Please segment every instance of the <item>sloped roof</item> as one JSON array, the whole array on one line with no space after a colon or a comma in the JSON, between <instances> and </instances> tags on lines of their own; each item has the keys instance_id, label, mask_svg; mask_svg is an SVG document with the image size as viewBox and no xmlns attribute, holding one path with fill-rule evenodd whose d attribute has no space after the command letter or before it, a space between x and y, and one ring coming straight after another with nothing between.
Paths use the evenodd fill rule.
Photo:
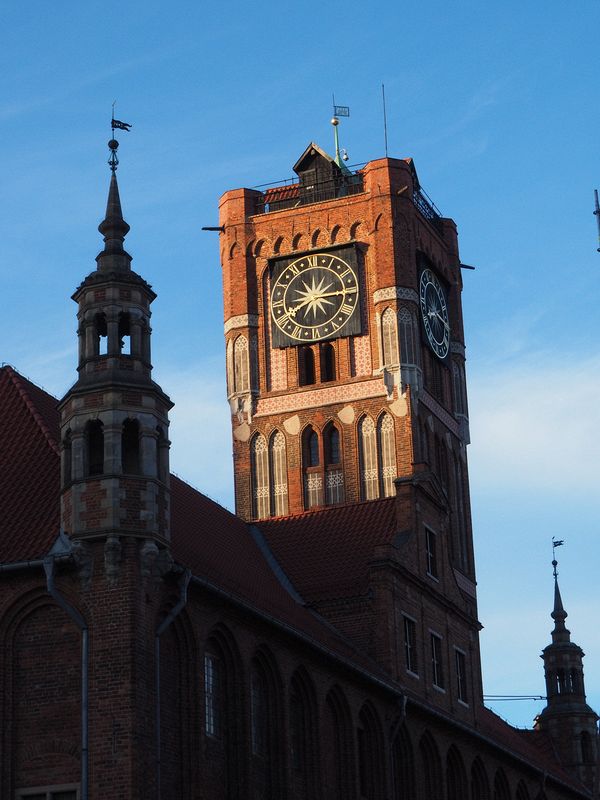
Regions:
<instances>
[{"instance_id":1,"label":"sloped roof","mask_svg":"<svg viewBox=\"0 0 600 800\"><path fill-rule=\"evenodd\" d=\"M33 559L47 552L56 538L59 528L59 465L57 400L21 376L10 366L0 367L0 437L1 449L0 476L0 563Z\"/></svg>"},{"instance_id":2,"label":"sloped roof","mask_svg":"<svg viewBox=\"0 0 600 800\"><path fill-rule=\"evenodd\" d=\"M395 497L380 500L336 506L299 515L269 520L259 523L271 548L294 585L307 602L362 595L367 592L368 564L377 545L390 543L396 532Z\"/></svg>"}]
</instances>

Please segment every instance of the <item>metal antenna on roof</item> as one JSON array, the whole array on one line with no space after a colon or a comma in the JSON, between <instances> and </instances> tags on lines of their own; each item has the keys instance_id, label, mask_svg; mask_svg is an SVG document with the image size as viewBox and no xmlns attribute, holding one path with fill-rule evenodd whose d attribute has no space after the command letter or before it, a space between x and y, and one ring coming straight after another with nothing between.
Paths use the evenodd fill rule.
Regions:
<instances>
[{"instance_id":1,"label":"metal antenna on roof","mask_svg":"<svg viewBox=\"0 0 600 800\"><path fill-rule=\"evenodd\" d=\"M599 246L600 244L600 207L598 193L598 189L594 190L595 200L595 209L593 213L596 217L597 221L598 233L598 240ZM598 252L600 252L600 246L597 249Z\"/></svg>"},{"instance_id":2,"label":"metal antenna on roof","mask_svg":"<svg viewBox=\"0 0 600 800\"><path fill-rule=\"evenodd\" d=\"M386 103L384 83L382 81L382 93L383 113L384 133L385 155L386 159L388 156L388 147L387 126Z\"/></svg>"}]
</instances>

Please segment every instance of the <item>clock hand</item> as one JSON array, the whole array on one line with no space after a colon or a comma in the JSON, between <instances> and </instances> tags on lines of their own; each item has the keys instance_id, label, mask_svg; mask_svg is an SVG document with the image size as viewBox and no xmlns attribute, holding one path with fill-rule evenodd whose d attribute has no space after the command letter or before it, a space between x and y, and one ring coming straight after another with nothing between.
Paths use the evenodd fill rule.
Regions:
<instances>
[{"instance_id":1,"label":"clock hand","mask_svg":"<svg viewBox=\"0 0 600 800\"><path fill-rule=\"evenodd\" d=\"M308 304L314 301L318 301L324 298L335 296L340 294L345 296L348 293L352 293L357 291L355 287L348 289L344 289L331 292L319 293L312 294L312 295L301 300L298 304L294 306L293 310L296 311Z\"/></svg>"}]
</instances>

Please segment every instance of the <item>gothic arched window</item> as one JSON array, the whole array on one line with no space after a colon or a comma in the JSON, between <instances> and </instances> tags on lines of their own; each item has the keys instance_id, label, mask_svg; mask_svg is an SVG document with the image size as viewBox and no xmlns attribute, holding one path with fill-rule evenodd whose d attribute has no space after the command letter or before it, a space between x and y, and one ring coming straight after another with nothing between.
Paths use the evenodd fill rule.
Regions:
<instances>
[{"instance_id":1,"label":"gothic arched window","mask_svg":"<svg viewBox=\"0 0 600 800\"><path fill-rule=\"evenodd\" d=\"M284 434L280 431L275 431L271 436L269 442L269 456L271 480L271 513L275 516L281 516L288 513L288 496L287 473L286 444Z\"/></svg>"},{"instance_id":2,"label":"gothic arched window","mask_svg":"<svg viewBox=\"0 0 600 800\"><path fill-rule=\"evenodd\" d=\"M477 757L472 764L471 773L471 792L472 800L490 800L490 793L489 784L485 769L480 758Z\"/></svg>"},{"instance_id":3,"label":"gothic arched window","mask_svg":"<svg viewBox=\"0 0 600 800\"><path fill-rule=\"evenodd\" d=\"M63 486L69 485L72 479L72 441L71 430L68 428L63 439L62 456L62 478Z\"/></svg>"},{"instance_id":4,"label":"gothic arched window","mask_svg":"<svg viewBox=\"0 0 600 800\"><path fill-rule=\"evenodd\" d=\"M122 429L122 445L121 449L122 463L122 471L126 474L140 474L140 434L139 423L137 420L128 418L124 421Z\"/></svg>"},{"instance_id":5,"label":"gothic arched window","mask_svg":"<svg viewBox=\"0 0 600 800\"><path fill-rule=\"evenodd\" d=\"M395 495L395 488L394 481L397 476L395 440L393 419L389 413L385 412L379 417L377 428L377 434L379 458L380 490L381 497L389 497Z\"/></svg>"},{"instance_id":6,"label":"gothic arched window","mask_svg":"<svg viewBox=\"0 0 600 800\"><path fill-rule=\"evenodd\" d=\"M366 704L361 710L359 715L358 740L360 797L369 800L379 800L384 794L384 790L382 778L385 767L382 761L383 743L380 725L374 710Z\"/></svg>"},{"instance_id":7,"label":"gothic arched window","mask_svg":"<svg viewBox=\"0 0 600 800\"><path fill-rule=\"evenodd\" d=\"M327 505L331 505L340 503L344 501L344 476L342 464L341 445L341 439L339 430L334 423L330 422L325 427L323 433L323 440L325 464L325 501Z\"/></svg>"},{"instance_id":8,"label":"gothic arched window","mask_svg":"<svg viewBox=\"0 0 600 800\"><path fill-rule=\"evenodd\" d=\"M392 763L394 783L394 800L414 800L415 794L414 761L413 749L405 725L402 725L399 729L393 742L392 759Z\"/></svg>"},{"instance_id":9,"label":"gothic arched window","mask_svg":"<svg viewBox=\"0 0 600 800\"><path fill-rule=\"evenodd\" d=\"M228 340L226 350L226 367L227 389L228 395L232 395L235 390L234 363L233 356L233 339Z\"/></svg>"},{"instance_id":10,"label":"gothic arched window","mask_svg":"<svg viewBox=\"0 0 600 800\"><path fill-rule=\"evenodd\" d=\"M377 447L375 426L373 421L369 416L365 416L360 421L358 426L360 469L361 499L366 500L376 499L379 495L378 479Z\"/></svg>"},{"instance_id":11,"label":"gothic arched window","mask_svg":"<svg viewBox=\"0 0 600 800\"><path fill-rule=\"evenodd\" d=\"M289 713L290 727L290 759L292 771L292 780L294 788L294 796L300 800L310 800L318 794L319 780L319 758L316 737L316 702L314 689L310 680L304 670L300 668L293 676L290 687Z\"/></svg>"},{"instance_id":12,"label":"gothic arched window","mask_svg":"<svg viewBox=\"0 0 600 800\"><path fill-rule=\"evenodd\" d=\"M517 787L516 800L530 800L530 796L526 786L523 780L520 780ZM488 800L489 795L486 795L484 800ZM479 798L474 798L474 800L479 800Z\"/></svg>"},{"instance_id":13,"label":"gothic arched window","mask_svg":"<svg viewBox=\"0 0 600 800\"><path fill-rule=\"evenodd\" d=\"M268 453L267 441L262 434L256 434L251 443L251 474L253 505L253 516L258 519L264 519L270 515L270 493L269 476Z\"/></svg>"},{"instance_id":14,"label":"gothic arched window","mask_svg":"<svg viewBox=\"0 0 600 800\"><path fill-rule=\"evenodd\" d=\"M466 773L462 759L456 747L452 745L448 752L446 766L447 800L461 800L468 797L468 790Z\"/></svg>"},{"instance_id":15,"label":"gothic arched window","mask_svg":"<svg viewBox=\"0 0 600 800\"><path fill-rule=\"evenodd\" d=\"M426 731L423 735L419 744L419 771L417 782L423 789L423 796L431 800L443 800L443 780L440 756L436 745L430 733Z\"/></svg>"},{"instance_id":16,"label":"gothic arched window","mask_svg":"<svg viewBox=\"0 0 600 800\"><path fill-rule=\"evenodd\" d=\"M302 346L298 348L298 362L299 376L298 381L300 386L311 385L315 384L316 380L314 352L310 346Z\"/></svg>"},{"instance_id":17,"label":"gothic arched window","mask_svg":"<svg viewBox=\"0 0 600 800\"><path fill-rule=\"evenodd\" d=\"M508 782L504 772L500 767L496 773L494 781L493 800L510 800L510 790Z\"/></svg>"},{"instance_id":18,"label":"gothic arched window","mask_svg":"<svg viewBox=\"0 0 600 800\"><path fill-rule=\"evenodd\" d=\"M387 308L382 315L382 346L383 366L391 367L399 365L398 340L397 321L396 312L391 308Z\"/></svg>"},{"instance_id":19,"label":"gothic arched window","mask_svg":"<svg viewBox=\"0 0 600 800\"><path fill-rule=\"evenodd\" d=\"M334 687L327 696L325 705L324 724L324 740L331 745L330 757L325 761L325 787L324 796L333 800L345 800L356 795L353 776L355 774L354 751L350 710L343 694L338 687Z\"/></svg>"},{"instance_id":20,"label":"gothic arched window","mask_svg":"<svg viewBox=\"0 0 600 800\"><path fill-rule=\"evenodd\" d=\"M336 364L335 349L333 343L327 342L320 346L320 376L321 382L328 382L336 379Z\"/></svg>"},{"instance_id":21,"label":"gothic arched window","mask_svg":"<svg viewBox=\"0 0 600 800\"><path fill-rule=\"evenodd\" d=\"M323 477L322 470L320 466L320 446L318 434L310 425L303 431L302 442L303 468L304 484L304 498L305 508L308 509L323 505Z\"/></svg>"},{"instance_id":22,"label":"gothic arched window","mask_svg":"<svg viewBox=\"0 0 600 800\"><path fill-rule=\"evenodd\" d=\"M282 796L284 778L283 773L283 756L282 747L283 743L281 719L281 689L279 676L268 654L261 652L253 659L250 680L250 719L253 797L275 798Z\"/></svg>"},{"instance_id":23,"label":"gothic arched window","mask_svg":"<svg viewBox=\"0 0 600 800\"><path fill-rule=\"evenodd\" d=\"M206 651L204 661L204 688L205 710L205 733L209 736L219 739L223 737L224 723L225 678L223 661L212 647Z\"/></svg>"},{"instance_id":24,"label":"gothic arched window","mask_svg":"<svg viewBox=\"0 0 600 800\"><path fill-rule=\"evenodd\" d=\"M409 311L406 307L402 307L398 314L400 349L400 361L403 366L410 365L417 365L418 361L417 353L416 324L416 319L414 314Z\"/></svg>"},{"instance_id":25,"label":"gothic arched window","mask_svg":"<svg viewBox=\"0 0 600 800\"><path fill-rule=\"evenodd\" d=\"M250 390L249 348L247 338L241 334L234 340L234 389L236 393L244 393Z\"/></svg>"},{"instance_id":26,"label":"gothic arched window","mask_svg":"<svg viewBox=\"0 0 600 800\"><path fill-rule=\"evenodd\" d=\"M87 462L87 474L90 476L103 474L104 470L104 436L103 425L100 420L93 420L86 424L85 434Z\"/></svg>"}]
</instances>

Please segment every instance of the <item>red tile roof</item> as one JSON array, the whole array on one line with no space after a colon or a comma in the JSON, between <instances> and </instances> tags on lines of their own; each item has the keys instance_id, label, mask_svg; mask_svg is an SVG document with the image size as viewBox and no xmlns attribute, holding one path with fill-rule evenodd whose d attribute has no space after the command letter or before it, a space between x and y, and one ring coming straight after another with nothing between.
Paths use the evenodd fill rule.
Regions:
<instances>
[{"instance_id":1,"label":"red tile roof","mask_svg":"<svg viewBox=\"0 0 600 800\"><path fill-rule=\"evenodd\" d=\"M59 531L59 465L57 400L21 376L9 366L0 368L0 433L1 451L0 474L0 563L37 558L46 553L53 543Z\"/></svg>"},{"instance_id":2,"label":"red tile roof","mask_svg":"<svg viewBox=\"0 0 600 800\"><path fill-rule=\"evenodd\" d=\"M395 498L386 498L381 500L337 506L303 514L261 522L260 526L271 548L295 587L307 602L312 603L320 600L362 595L367 592L368 564L377 545L389 543L397 532L396 527Z\"/></svg>"}]
</instances>

